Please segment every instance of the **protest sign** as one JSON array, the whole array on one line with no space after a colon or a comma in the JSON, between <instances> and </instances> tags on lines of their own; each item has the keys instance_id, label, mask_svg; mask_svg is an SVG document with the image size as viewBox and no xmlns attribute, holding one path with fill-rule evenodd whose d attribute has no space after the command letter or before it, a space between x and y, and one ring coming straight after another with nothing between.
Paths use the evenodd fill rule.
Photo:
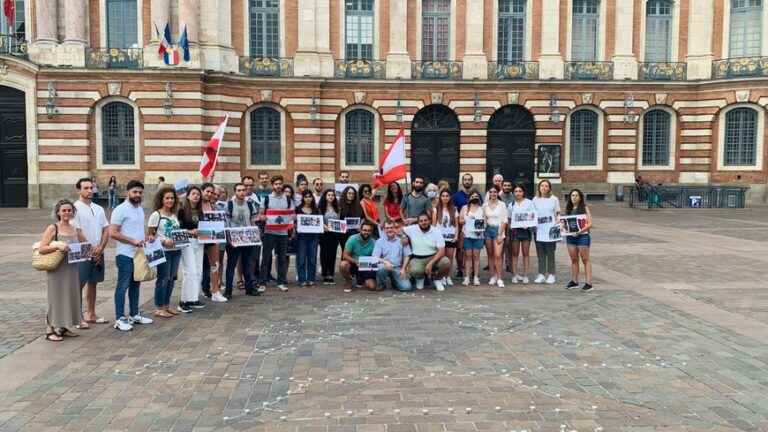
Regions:
<instances>
[{"instance_id":1,"label":"protest sign","mask_svg":"<svg viewBox=\"0 0 768 432\"><path fill-rule=\"evenodd\" d=\"M185 230L172 230L170 234L170 238L173 242L174 246L173 247L177 249L181 249L190 246L190 238L189 233Z\"/></svg>"},{"instance_id":2,"label":"protest sign","mask_svg":"<svg viewBox=\"0 0 768 432\"><path fill-rule=\"evenodd\" d=\"M368 256L360 256L358 259L358 271L377 271L379 264L379 259L374 257Z\"/></svg>"},{"instance_id":3,"label":"protest sign","mask_svg":"<svg viewBox=\"0 0 768 432\"><path fill-rule=\"evenodd\" d=\"M478 234L480 233L484 233L485 229L485 220L483 219L477 219L473 218L469 220L473 223L470 226L472 227L472 231Z\"/></svg>"},{"instance_id":4,"label":"protest sign","mask_svg":"<svg viewBox=\"0 0 768 432\"><path fill-rule=\"evenodd\" d=\"M316 233L318 234L323 233L324 229L323 222L323 217L320 215L313 215L297 214L297 233Z\"/></svg>"},{"instance_id":5,"label":"protest sign","mask_svg":"<svg viewBox=\"0 0 768 432\"><path fill-rule=\"evenodd\" d=\"M203 244L224 243L226 242L226 231L225 222L221 221L200 221L198 225L198 241Z\"/></svg>"},{"instance_id":6,"label":"protest sign","mask_svg":"<svg viewBox=\"0 0 768 432\"><path fill-rule=\"evenodd\" d=\"M189 185L189 181L186 179L181 179L183 180L179 180L174 183L174 189L178 196L181 197L185 196Z\"/></svg>"},{"instance_id":7,"label":"protest sign","mask_svg":"<svg viewBox=\"0 0 768 432\"><path fill-rule=\"evenodd\" d=\"M449 241L454 241L456 237L456 227L454 226L443 225L440 228L441 233L444 240Z\"/></svg>"},{"instance_id":8,"label":"protest sign","mask_svg":"<svg viewBox=\"0 0 768 432\"><path fill-rule=\"evenodd\" d=\"M553 216L544 216L542 217L537 217L536 236L536 240L542 242L553 242L561 240L562 236L560 225L556 223Z\"/></svg>"},{"instance_id":9,"label":"protest sign","mask_svg":"<svg viewBox=\"0 0 768 432\"><path fill-rule=\"evenodd\" d=\"M288 232L293 226L293 222L295 215L295 211L292 209L267 209L265 212L266 218L265 231L278 232Z\"/></svg>"},{"instance_id":10,"label":"protest sign","mask_svg":"<svg viewBox=\"0 0 768 432\"><path fill-rule=\"evenodd\" d=\"M566 236L571 236L578 235L578 232L586 226L587 222L587 217L584 213L579 215L561 216L561 222L562 234Z\"/></svg>"},{"instance_id":11,"label":"protest sign","mask_svg":"<svg viewBox=\"0 0 768 432\"><path fill-rule=\"evenodd\" d=\"M218 221L227 222L227 211L210 211L208 212L203 212L201 220L206 221Z\"/></svg>"},{"instance_id":12,"label":"protest sign","mask_svg":"<svg viewBox=\"0 0 768 432\"><path fill-rule=\"evenodd\" d=\"M359 189L359 185L356 183L335 183L334 188L335 194L336 194L339 199L344 191L347 187L351 187L356 191L360 190Z\"/></svg>"},{"instance_id":13,"label":"protest sign","mask_svg":"<svg viewBox=\"0 0 768 432\"><path fill-rule=\"evenodd\" d=\"M361 226L361 218L349 217L350 218L345 218L345 221L347 225L347 230L359 230Z\"/></svg>"},{"instance_id":14,"label":"protest sign","mask_svg":"<svg viewBox=\"0 0 768 432\"><path fill-rule=\"evenodd\" d=\"M328 221L329 231L332 232L341 233L345 233L347 232L347 228L346 221L344 220L331 219Z\"/></svg>"},{"instance_id":15,"label":"protest sign","mask_svg":"<svg viewBox=\"0 0 768 432\"><path fill-rule=\"evenodd\" d=\"M148 265L150 267L155 267L161 264L166 262L165 256L161 241L159 239L155 239L155 241L145 244L144 248L144 252L146 256Z\"/></svg>"},{"instance_id":16,"label":"protest sign","mask_svg":"<svg viewBox=\"0 0 768 432\"><path fill-rule=\"evenodd\" d=\"M261 245L260 231L258 227L252 226L254 227L233 227L228 229L229 235L229 242L234 247L238 247L257 246Z\"/></svg>"},{"instance_id":17,"label":"protest sign","mask_svg":"<svg viewBox=\"0 0 768 432\"><path fill-rule=\"evenodd\" d=\"M67 255L67 262L71 264L74 263L84 262L90 260L91 256L91 249L92 247L90 243L85 242L81 243L69 243L69 251Z\"/></svg>"},{"instance_id":18,"label":"protest sign","mask_svg":"<svg viewBox=\"0 0 768 432\"><path fill-rule=\"evenodd\" d=\"M536 214L534 209L532 208L528 210L516 210L514 207L510 217L510 228L526 228L535 227L537 224Z\"/></svg>"}]
</instances>

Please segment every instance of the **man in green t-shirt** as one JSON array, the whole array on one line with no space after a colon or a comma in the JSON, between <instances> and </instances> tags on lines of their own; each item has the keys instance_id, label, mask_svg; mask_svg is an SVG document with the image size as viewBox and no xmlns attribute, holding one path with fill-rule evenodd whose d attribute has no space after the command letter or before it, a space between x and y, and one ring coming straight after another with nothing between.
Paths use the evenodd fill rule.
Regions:
<instances>
[{"instance_id":1,"label":"man in green t-shirt","mask_svg":"<svg viewBox=\"0 0 768 432\"><path fill-rule=\"evenodd\" d=\"M361 226L360 233L350 236L345 245L340 266L340 271L348 286L343 290L346 292L352 292L356 282L358 286L364 286L369 290L376 290L376 270L360 270L360 257L371 257L373 253L375 242L372 236L374 228L374 224L369 221L364 221Z\"/></svg>"}]
</instances>

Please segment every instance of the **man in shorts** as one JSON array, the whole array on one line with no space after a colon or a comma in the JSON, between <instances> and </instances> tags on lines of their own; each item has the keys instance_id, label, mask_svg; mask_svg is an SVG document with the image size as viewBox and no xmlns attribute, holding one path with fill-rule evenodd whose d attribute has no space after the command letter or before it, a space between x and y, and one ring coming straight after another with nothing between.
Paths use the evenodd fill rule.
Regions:
<instances>
[{"instance_id":1,"label":"man in shorts","mask_svg":"<svg viewBox=\"0 0 768 432\"><path fill-rule=\"evenodd\" d=\"M359 271L359 257L371 257L373 254L375 242L372 236L374 229L374 224L367 220L362 223L360 228L360 232L349 237L345 245L340 266L340 271L347 284L344 291L348 293L352 291L356 286L363 286L369 290L377 290L377 284L376 279L377 275L376 271Z\"/></svg>"},{"instance_id":2,"label":"man in shorts","mask_svg":"<svg viewBox=\"0 0 768 432\"><path fill-rule=\"evenodd\" d=\"M429 214L423 213L417 217L417 224L406 227L403 231L408 238L412 254L409 265L409 276L415 280L417 290L424 289L425 277L432 277L436 291L444 291L442 279L448 276L450 269L450 261L445 255L445 241L439 229L431 225Z\"/></svg>"}]
</instances>

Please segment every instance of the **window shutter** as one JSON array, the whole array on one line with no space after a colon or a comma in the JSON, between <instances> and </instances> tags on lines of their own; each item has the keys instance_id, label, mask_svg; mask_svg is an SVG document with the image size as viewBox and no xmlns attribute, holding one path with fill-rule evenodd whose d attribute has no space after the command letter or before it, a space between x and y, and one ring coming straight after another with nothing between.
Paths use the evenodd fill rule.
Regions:
<instances>
[{"instance_id":1,"label":"window shutter","mask_svg":"<svg viewBox=\"0 0 768 432\"><path fill-rule=\"evenodd\" d=\"M251 165L281 165L281 122L280 113L275 109L268 107L261 107L252 111L250 117L251 160Z\"/></svg>"},{"instance_id":2,"label":"window shutter","mask_svg":"<svg viewBox=\"0 0 768 432\"><path fill-rule=\"evenodd\" d=\"M589 166L597 164L597 142L598 116L594 111L583 109L577 111L572 114L570 128L570 165L575 166Z\"/></svg>"},{"instance_id":3,"label":"window shutter","mask_svg":"<svg viewBox=\"0 0 768 432\"><path fill-rule=\"evenodd\" d=\"M279 57L279 0L249 0L249 29L250 55L257 58L266 57Z\"/></svg>"},{"instance_id":4,"label":"window shutter","mask_svg":"<svg viewBox=\"0 0 768 432\"><path fill-rule=\"evenodd\" d=\"M645 113L643 127L643 140L642 155L643 165L650 166L665 166L669 164L670 142L670 114L660 109L656 109Z\"/></svg>"},{"instance_id":5,"label":"window shutter","mask_svg":"<svg viewBox=\"0 0 768 432\"><path fill-rule=\"evenodd\" d=\"M103 161L104 165L113 164L131 164L135 163L134 152L135 148L134 113L133 107L126 103L122 102L111 102L102 107L102 129Z\"/></svg>"},{"instance_id":6,"label":"window shutter","mask_svg":"<svg viewBox=\"0 0 768 432\"><path fill-rule=\"evenodd\" d=\"M374 117L372 113L363 109L355 109L346 114L345 148L346 165L372 165L374 162L374 129L373 125Z\"/></svg>"}]
</instances>

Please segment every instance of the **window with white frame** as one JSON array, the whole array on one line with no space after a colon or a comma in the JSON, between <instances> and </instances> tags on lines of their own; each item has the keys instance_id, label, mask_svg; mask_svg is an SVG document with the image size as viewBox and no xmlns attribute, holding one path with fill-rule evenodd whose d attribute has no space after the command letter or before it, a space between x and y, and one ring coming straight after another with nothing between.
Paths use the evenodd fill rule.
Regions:
<instances>
[{"instance_id":1,"label":"window with white frame","mask_svg":"<svg viewBox=\"0 0 768 432\"><path fill-rule=\"evenodd\" d=\"M576 111L571 114L570 123L570 132L569 165L574 166L590 166L597 165L598 141L598 114L592 110L586 109L582 109Z\"/></svg>"},{"instance_id":2,"label":"window with white frame","mask_svg":"<svg viewBox=\"0 0 768 432\"><path fill-rule=\"evenodd\" d=\"M642 166L668 166L670 158L670 139L671 115L666 111L659 109L654 109L646 113L643 118Z\"/></svg>"},{"instance_id":3,"label":"window with white frame","mask_svg":"<svg viewBox=\"0 0 768 432\"><path fill-rule=\"evenodd\" d=\"M759 56L761 52L762 24L762 16L763 0L731 0L729 42L729 57L740 57Z\"/></svg>"},{"instance_id":4,"label":"window with white frame","mask_svg":"<svg viewBox=\"0 0 768 432\"><path fill-rule=\"evenodd\" d=\"M598 43L599 13L600 5L599 0L573 0L572 19L572 36L571 57L573 61L594 61L598 60Z\"/></svg>"},{"instance_id":5,"label":"window with white frame","mask_svg":"<svg viewBox=\"0 0 768 432\"><path fill-rule=\"evenodd\" d=\"M250 56L259 58L264 57L279 57L279 0L249 0L249 30Z\"/></svg>"},{"instance_id":6,"label":"window with white frame","mask_svg":"<svg viewBox=\"0 0 768 432\"><path fill-rule=\"evenodd\" d=\"M105 104L102 108L101 118L102 122L101 126L102 130L101 134L102 138L102 163L105 165L131 165L135 163L135 135L134 108L127 103L116 101Z\"/></svg>"},{"instance_id":7,"label":"window with white frame","mask_svg":"<svg viewBox=\"0 0 768 432\"><path fill-rule=\"evenodd\" d=\"M107 48L138 48L138 23L137 0L106 0L107 36Z\"/></svg>"},{"instance_id":8,"label":"window with white frame","mask_svg":"<svg viewBox=\"0 0 768 432\"><path fill-rule=\"evenodd\" d=\"M270 107L260 107L253 110L250 114L250 139L251 161L252 165L281 165L281 117L280 112Z\"/></svg>"},{"instance_id":9,"label":"window with white frame","mask_svg":"<svg viewBox=\"0 0 768 432\"><path fill-rule=\"evenodd\" d=\"M427 61L447 61L449 57L450 23L450 11L451 5L450 0L422 0L422 60Z\"/></svg>"},{"instance_id":10,"label":"window with white frame","mask_svg":"<svg viewBox=\"0 0 768 432\"><path fill-rule=\"evenodd\" d=\"M672 0L648 0L646 7L645 48L645 62L666 62L671 61L672 23Z\"/></svg>"},{"instance_id":11,"label":"window with white frame","mask_svg":"<svg viewBox=\"0 0 768 432\"><path fill-rule=\"evenodd\" d=\"M374 12L373 8L374 4L374 0L346 0L345 13L345 51L347 60L373 60L374 26Z\"/></svg>"},{"instance_id":12,"label":"window with white frame","mask_svg":"<svg viewBox=\"0 0 768 432\"><path fill-rule=\"evenodd\" d=\"M754 166L756 163L757 143L758 115L757 111L751 108L744 107L732 109L726 113L725 126L723 156L723 162L724 166Z\"/></svg>"},{"instance_id":13,"label":"window with white frame","mask_svg":"<svg viewBox=\"0 0 768 432\"><path fill-rule=\"evenodd\" d=\"M25 23L25 9L24 0L13 0L14 10L12 23L10 22L4 13L0 14L0 34L3 35L13 36L17 40L23 40L26 32Z\"/></svg>"},{"instance_id":14,"label":"window with white frame","mask_svg":"<svg viewBox=\"0 0 768 432\"><path fill-rule=\"evenodd\" d=\"M501 64L519 62L524 60L525 29L526 4L526 0L499 0L498 35L498 62Z\"/></svg>"},{"instance_id":15,"label":"window with white frame","mask_svg":"<svg viewBox=\"0 0 768 432\"><path fill-rule=\"evenodd\" d=\"M345 155L346 165L350 166L359 165L374 165L374 114L367 110L363 109L354 109L345 114Z\"/></svg>"}]
</instances>

